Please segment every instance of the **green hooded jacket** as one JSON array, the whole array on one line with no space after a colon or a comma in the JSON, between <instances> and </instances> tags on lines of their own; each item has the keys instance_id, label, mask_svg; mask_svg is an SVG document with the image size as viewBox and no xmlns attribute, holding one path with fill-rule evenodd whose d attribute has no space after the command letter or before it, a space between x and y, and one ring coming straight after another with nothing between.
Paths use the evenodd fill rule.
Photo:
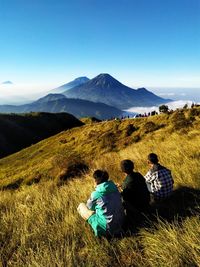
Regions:
<instances>
[{"instance_id":1,"label":"green hooded jacket","mask_svg":"<svg viewBox=\"0 0 200 267\"><path fill-rule=\"evenodd\" d=\"M96 236L105 236L110 235L112 236L118 234L122 231L122 227L124 219L124 210L122 205L121 196L116 185L111 181L106 181L96 186L95 190L91 195L87 202L87 207L92 210L96 212L88 219L88 223L90 224L93 229Z\"/></svg>"}]
</instances>

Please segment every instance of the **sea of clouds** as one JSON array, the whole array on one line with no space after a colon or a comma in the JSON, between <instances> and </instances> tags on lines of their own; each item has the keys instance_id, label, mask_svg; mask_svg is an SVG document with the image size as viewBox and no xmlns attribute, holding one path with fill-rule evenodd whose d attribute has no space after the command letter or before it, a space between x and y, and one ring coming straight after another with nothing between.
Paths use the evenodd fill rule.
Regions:
<instances>
[{"instance_id":1,"label":"sea of clouds","mask_svg":"<svg viewBox=\"0 0 200 267\"><path fill-rule=\"evenodd\" d=\"M138 114L142 114L147 113L147 114L152 111L156 111L159 112L159 106L153 106L149 107L133 107L126 110L124 111L130 115ZM172 101L168 103L164 104L168 106L170 110L175 110L179 108L183 108L186 103L189 106L187 107L191 107L191 105L193 102L189 100L180 100L176 101Z\"/></svg>"}]
</instances>

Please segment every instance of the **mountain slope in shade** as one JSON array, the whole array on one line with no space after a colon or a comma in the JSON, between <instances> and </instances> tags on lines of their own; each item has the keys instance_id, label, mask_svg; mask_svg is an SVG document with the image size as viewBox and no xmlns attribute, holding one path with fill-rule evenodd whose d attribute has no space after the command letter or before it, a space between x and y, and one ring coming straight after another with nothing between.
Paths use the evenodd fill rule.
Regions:
<instances>
[{"instance_id":1,"label":"mountain slope in shade","mask_svg":"<svg viewBox=\"0 0 200 267\"><path fill-rule=\"evenodd\" d=\"M107 105L103 103L95 103L90 101L78 99L70 99L61 94L50 94L32 103L24 105L19 106L5 105L0 106L0 113L17 113L38 112L49 112L53 113L66 112L72 114L78 118L85 117L96 117L99 119L109 119L113 117L117 117L122 115L122 111L114 107Z\"/></svg>"},{"instance_id":2,"label":"mountain slope in shade","mask_svg":"<svg viewBox=\"0 0 200 267\"><path fill-rule=\"evenodd\" d=\"M136 90L124 85L110 75L108 74L101 74L96 77L81 85L75 87L64 92L65 96L72 98L76 98L88 100L96 102L101 102L109 105L114 106L120 109L126 109L135 106L152 106L168 102L170 101L157 96L151 92L144 88L141 88Z\"/></svg>"},{"instance_id":3,"label":"mountain slope in shade","mask_svg":"<svg viewBox=\"0 0 200 267\"><path fill-rule=\"evenodd\" d=\"M83 84L89 81L90 79L84 76L83 77L79 77L70 82L65 84L50 91L52 93L63 93L63 92L72 88Z\"/></svg>"},{"instance_id":4,"label":"mountain slope in shade","mask_svg":"<svg viewBox=\"0 0 200 267\"><path fill-rule=\"evenodd\" d=\"M0 136L0 158L8 155L18 151L24 148L40 141L41 140L56 134L62 131L83 125L83 123L76 118L70 114L64 113L55 114L45 113L32 113L28 114L19 115L15 114L0 114L0 123L1 127Z\"/></svg>"},{"instance_id":5,"label":"mountain slope in shade","mask_svg":"<svg viewBox=\"0 0 200 267\"><path fill-rule=\"evenodd\" d=\"M40 104L45 103L51 101L55 101L63 99L67 99L65 98L67 97L62 94L56 94L50 93L52 94L49 94L41 98L34 102L35 104L38 103L42 103Z\"/></svg>"}]
</instances>

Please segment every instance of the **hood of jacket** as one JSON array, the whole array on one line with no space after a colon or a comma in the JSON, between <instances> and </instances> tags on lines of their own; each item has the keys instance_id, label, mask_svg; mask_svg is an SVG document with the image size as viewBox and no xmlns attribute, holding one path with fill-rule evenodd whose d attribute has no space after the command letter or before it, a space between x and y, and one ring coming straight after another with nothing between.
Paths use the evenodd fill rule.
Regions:
<instances>
[{"instance_id":1,"label":"hood of jacket","mask_svg":"<svg viewBox=\"0 0 200 267\"><path fill-rule=\"evenodd\" d=\"M102 194L106 194L118 191L117 187L114 183L113 181L109 180L109 181L101 183L102 184L97 185L96 190L98 192Z\"/></svg>"}]
</instances>

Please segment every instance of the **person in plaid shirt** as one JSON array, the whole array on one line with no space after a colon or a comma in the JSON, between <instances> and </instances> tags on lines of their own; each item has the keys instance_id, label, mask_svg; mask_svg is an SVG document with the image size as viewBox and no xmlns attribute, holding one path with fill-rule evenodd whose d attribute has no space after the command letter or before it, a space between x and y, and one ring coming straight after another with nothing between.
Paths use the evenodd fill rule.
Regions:
<instances>
[{"instance_id":1,"label":"person in plaid shirt","mask_svg":"<svg viewBox=\"0 0 200 267\"><path fill-rule=\"evenodd\" d=\"M171 194L173 190L173 186L174 182L170 170L159 164L158 158L156 154L152 153L151 152L148 156L148 163L150 167L150 169L144 177L146 181L149 192L152 194L154 202L155 201L161 200L167 197Z\"/></svg>"}]
</instances>

